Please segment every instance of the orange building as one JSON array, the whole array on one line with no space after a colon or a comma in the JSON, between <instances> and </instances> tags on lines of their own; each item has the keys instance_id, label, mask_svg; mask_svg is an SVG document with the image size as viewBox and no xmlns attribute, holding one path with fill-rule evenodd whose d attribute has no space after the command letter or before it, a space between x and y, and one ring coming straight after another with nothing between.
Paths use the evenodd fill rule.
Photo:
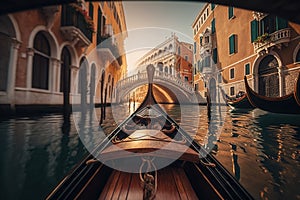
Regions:
<instances>
[{"instance_id":1,"label":"orange building","mask_svg":"<svg viewBox=\"0 0 300 200\"><path fill-rule=\"evenodd\" d=\"M81 1L81 3L59 6L53 6L0 16L0 77L0 104L2 109L9 110L40 105L46 110L46 106L60 107L63 103L67 104L71 103L82 104L111 102L114 95L114 87L119 79L125 76L127 69L126 58L124 54L124 41L127 36L127 31L122 2L87 2Z\"/></svg>"},{"instance_id":2,"label":"orange building","mask_svg":"<svg viewBox=\"0 0 300 200\"><path fill-rule=\"evenodd\" d=\"M258 93L268 96L282 96L293 91L293 85L300 70L300 47L299 26L296 25L276 16L230 7L211 4L206 3L196 18L192 25L194 32L194 86L204 97L209 89L213 102L219 100L222 87L229 96L234 96L240 91L245 91L243 77L246 76L251 85Z\"/></svg>"}]
</instances>

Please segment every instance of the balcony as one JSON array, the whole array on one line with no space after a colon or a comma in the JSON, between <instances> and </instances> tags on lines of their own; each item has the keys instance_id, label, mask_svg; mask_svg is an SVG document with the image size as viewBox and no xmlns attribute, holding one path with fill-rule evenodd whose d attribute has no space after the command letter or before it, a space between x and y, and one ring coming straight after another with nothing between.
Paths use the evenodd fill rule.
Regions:
<instances>
[{"instance_id":1,"label":"balcony","mask_svg":"<svg viewBox=\"0 0 300 200\"><path fill-rule=\"evenodd\" d=\"M65 38L66 39L73 42L77 43L80 46L88 46L91 44L93 33L93 28L91 25L92 22L89 22L88 16L84 14L79 6L77 7L79 8L69 5L63 5L62 7L61 24L61 30Z\"/></svg>"},{"instance_id":2,"label":"balcony","mask_svg":"<svg viewBox=\"0 0 300 200\"><path fill-rule=\"evenodd\" d=\"M99 45L96 47L101 48L105 48L109 49L111 53L114 57L118 63L120 67L122 64L122 55L120 53L118 45L113 42L113 40L112 36L106 35L107 36L102 36L102 38L103 42Z\"/></svg>"},{"instance_id":3,"label":"balcony","mask_svg":"<svg viewBox=\"0 0 300 200\"><path fill-rule=\"evenodd\" d=\"M276 47L280 49L283 44L287 44L290 40L290 32L291 32L289 28L284 29L280 30L279 30L269 35L265 35L258 37L256 41L255 40L253 44L254 46L254 50L256 53L267 52L268 52L270 48Z\"/></svg>"}]
</instances>

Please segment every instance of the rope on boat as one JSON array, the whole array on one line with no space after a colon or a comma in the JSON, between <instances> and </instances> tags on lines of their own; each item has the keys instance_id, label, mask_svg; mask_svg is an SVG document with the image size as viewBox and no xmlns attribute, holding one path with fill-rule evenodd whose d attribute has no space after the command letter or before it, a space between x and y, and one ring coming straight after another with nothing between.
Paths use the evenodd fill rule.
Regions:
<instances>
[{"instance_id":1,"label":"rope on boat","mask_svg":"<svg viewBox=\"0 0 300 200\"><path fill-rule=\"evenodd\" d=\"M150 157L142 157L142 163L140 167L139 174L140 179L142 183L143 191L143 200L150 200L154 199L155 196L157 191L157 169L153 162L154 158L154 156L151 160ZM147 168L145 173L142 172L143 168L145 165L146 164L147 164ZM150 174L151 169L152 170L154 171L154 175Z\"/></svg>"}]
</instances>

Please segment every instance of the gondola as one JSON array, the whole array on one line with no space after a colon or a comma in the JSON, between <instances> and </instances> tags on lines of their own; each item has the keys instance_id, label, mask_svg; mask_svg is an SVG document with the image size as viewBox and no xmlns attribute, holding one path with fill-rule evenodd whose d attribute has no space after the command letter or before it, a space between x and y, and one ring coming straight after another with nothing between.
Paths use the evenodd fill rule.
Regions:
<instances>
[{"instance_id":1,"label":"gondola","mask_svg":"<svg viewBox=\"0 0 300 200\"><path fill-rule=\"evenodd\" d=\"M262 110L264 110L270 112L284 114L300 114L300 103L299 99L300 85L300 73L299 73L295 86L294 92L291 93L287 95L280 97L269 97L261 95L257 93L252 89L251 89L249 85L246 77L244 77L245 86L248 97L249 100L252 105Z\"/></svg>"},{"instance_id":2,"label":"gondola","mask_svg":"<svg viewBox=\"0 0 300 200\"><path fill-rule=\"evenodd\" d=\"M67 176L58 185L47 197L47 200L70 199L173 199L254 199L221 164L187 133L171 118L169 117L157 103L153 95L152 89L154 69L153 64L147 67L148 75L148 92L145 99L136 111L119 125L99 146L93 153L86 158Z\"/></svg>"},{"instance_id":3,"label":"gondola","mask_svg":"<svg viewBox=\"0 0 300 200\"><path fill-rule=\"evenodd\" d=\"M223 98L227 105L233 109L253 109L255 108L249 101L247 97L247 93L243 93L237 97L229 97L222 88L221 90Z\"/></svg>"}]
</instances>

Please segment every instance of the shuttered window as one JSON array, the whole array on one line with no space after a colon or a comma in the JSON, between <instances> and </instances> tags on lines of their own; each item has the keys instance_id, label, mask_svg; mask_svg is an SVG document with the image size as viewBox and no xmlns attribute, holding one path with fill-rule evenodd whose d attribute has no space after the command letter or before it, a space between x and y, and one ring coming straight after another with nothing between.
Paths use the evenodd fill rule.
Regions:
<instances>
[{"instance_id":1,"label":"shuttered window","mask_svg":"<svg viewBox=\"0 0 300 200\"><path fill-rule=\"evenodd\" d=\"M211 3L211 10L214 10L215 6L215 4Z\"/></svg>"},{"instance_id":2,"label":"shuttered window","mask_svg":"<svg viewBox=\"0 0 300 200\"><path fill-rule=\"evenodd\" d=\"M245 66L245 75L249 75L250 73L250 64L248 62Z\"/></svg>"},{"instance_id":3,"label":"shuttered window","mask_svg":"<svg viewBox=\"0 0 300 200\"><path fill-rule=\"evenodd\" d=\"M251 41L252 43L257 39L258 35L258 22L257 20L253 20L252 22L251 20Z\"/></svg>"},{"instance_id":4,"label":"shuttered window","mask_svg":"<svg viewBox=\"0 0 300 200\"><path fill-rule=\"evenodd\" d=\"M219 61L217 59L218 55L217 52L217 48L214 48L213 51L213 60L215 64Z\"/></svg>"},{"instance_id":5,"label":"shuttered window","mask_svg":"<svg viewBox=\"0 0 300 200\"><path fill-rule=\"evenodd\" d=\"M230 79L234 79L235 75L235 71L234 68L231 68L230 71Z\"/></svg>"},{"instance_id":6,"label":"shuttered window","mask_svg":"<svg viewBox=\"0 0 300 200\"><path fill-rule=\"evenodd\" d=\"M237 53L236 52L236 35L231 35L229 38L229 54Z\"/></svg>"},{"instance_id":7,"label":"shuttered window","mask_svg":"<svg viewBox=\"0 0 300 200\"><path fill-rule=\"evenodd\" d=\"M211 23L211 32L214 33L215 33L216 29L215 28L215 19L213 19Z\"/></svg>"},{"instance_id":8,"label":"shuttered window","mask_svg":"<svg viewBox=\"0 0 300 200\"><path fill-rule=\"evenodd\" d=\"M228 7L228 19L230 19L234 17L234 8L232 7Z\"/></svg>"},{"instance_id":9,"label":"shuttered window","mask_svg":"<svg viewBox=\"0 0 300 200\"><path fill-rule=\"evenodd\" d=\"M230 87L230 94L232 97L235 93L235 91L234 87Z\"/></svg>"},{"instance_id":10,"label":"shuttered window","mask_svg":"<svg viewBox=\"0 0 300 200\"><path fill-rule=\"evenodd\" d=\"M284 29L288 27L288 24L287 20L280 18L281 17L276 17L276 30L279 30Z\"/></svg>"}]
</instances>

